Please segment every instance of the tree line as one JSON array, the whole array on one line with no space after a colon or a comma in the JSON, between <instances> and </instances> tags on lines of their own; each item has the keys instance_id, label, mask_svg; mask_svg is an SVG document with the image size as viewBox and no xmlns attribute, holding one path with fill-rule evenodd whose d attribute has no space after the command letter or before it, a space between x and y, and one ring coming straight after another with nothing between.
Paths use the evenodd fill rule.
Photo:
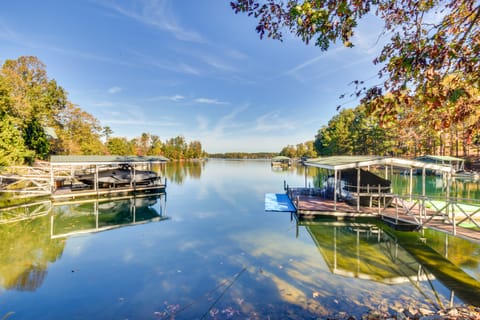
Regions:
<instances>
[{"instance_id":1,"label":"tree line","mask_svg":"<svg viewBox=\"0 0 480 320\"><path fill-rule=\"evenodd\" d=\"M269 159L277 155L278 155L278 153L266 152L256 152L252 153L246 152L229 152L225 153L216 153L208 154L208 157L212 158L233 159Z\"/></svg>"},{"instance_id":2,"label":"tree line","mask_svg":"<svg viewBox=\"0 0 480 320\"><path fill-rule=\"evenodd\" d=\"M291 157L308 157L342 155L382 155L412 157L426 154L445 155L460 157L479 156L480 152L480 131L475 131L469 139L468 126L464 123L453 123L448 127L442 130L430 127L419 118L414 120L407 126L404 121L397 121L393 120L382 124L381 119L367 112L365 105L361 105L355 108L343 109L329 120L327 125L321 127L315 136L315 140L301 143L296 146L290 145L283 148L279 154ZM471 115L470 121L474 121L480 114L480 107L477 112Z\"/></svg>"},{"instance_id":3,"label":"tree line","mask_svg":"<svg viewBox=\"0 0 480 320\"><path fill-rule=\"evenodd\" d=\"M199 141L187 142L183 136L179 136L161 141L158 135L143 133L138 137L131 139L112 136L113 132L108 126L103 127L95 117L68 100L68 93L53 79L48 78L45 65L36 57L31 56L23 56L13 60L6 60L0 69L0 166L29 164L38 159L46 160L51 154L60 155L161 155L171 159L184 159L201 158L205 154Z\"/></svg>"}]
</instances>

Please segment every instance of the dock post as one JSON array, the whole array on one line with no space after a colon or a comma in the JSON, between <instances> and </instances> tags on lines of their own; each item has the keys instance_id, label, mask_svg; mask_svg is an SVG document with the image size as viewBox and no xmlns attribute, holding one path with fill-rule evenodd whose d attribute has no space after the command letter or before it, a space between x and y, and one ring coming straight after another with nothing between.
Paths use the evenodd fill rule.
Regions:
<instances>
[{"instance_id":1,"label":"dock post","mask_svg":"<svg viewBox=\"0 0 480 320\"><path fill-rule=\"evenodd\" d=\"M410 202L412 200L413 184L413 169L414 168L410 167L409 178L409 198Z\"/></svg>"},{"instance_id":2,"label":"dock post","mask_svg":"<svg viewBox=\"0 0 480 320\"><path fill-rule=\"evenodd\" d=\"M454 207L454 204L452 204L452 213L453 229L453 234L455 237L456 233L456 219ZM450 204L448 201L447 206L450 206Z\"/></svg>"},{"instance_id":3,"label":"dock post","mask_svg":"<svg viewBox=\"0 0 480 320\"><path fill-rule=\"evenodd\" d=\"M95 181L94 186L95 190L97 193L97 197L98 197L99 181L99 176L98 165L95 165L95 176L94 183Z\"/></svg>"},{"instance_id":4,"label":"dock post","mask_svg":"<svg viewBox=\"0 0 480 320\"><path fill-rule=\"evenodd\" d=\"M337 205L337 170L335 170L334 173L334 211L336 211Z\"/></svg>"},{"instance_id":5,"label":"dock post","mask_svg":"<svg viewBox=\"0 0 480 320\"><path fill-rule=\"evenodd\" d=\"M378 213L380 216L381 209L380 211L381 203L381 186L379 183L378 188Z\"/></svg>"},{"instance_id":6,"label":"dock post","mask_svg":"<svg viewBox=\"0 0 480 320\"><path fill-rule=\"evenodd\" d=\"M360 212L360 186L361 172L359 167L357 167L357 212Z\"/></svg>"}]
</instances>

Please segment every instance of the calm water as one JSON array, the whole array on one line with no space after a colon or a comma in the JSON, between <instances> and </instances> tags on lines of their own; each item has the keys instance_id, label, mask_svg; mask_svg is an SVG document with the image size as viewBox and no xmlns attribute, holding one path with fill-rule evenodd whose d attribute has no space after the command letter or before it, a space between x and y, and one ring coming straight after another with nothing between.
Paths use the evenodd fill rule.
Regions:
<instances>
[{"instance_id":1,"label":"calm water","mask_svg":"<svg viewBox=\"0 0 480 320\"><path fill-rule=\"evenodd\" d=\"M480 304L480 247L475 244L429 231L422 234L406 234L385 230L371 222L296 221L289 213L264 212L264 193L282 193L284 180L293 187L313 183L313 176L306 179L302 167L283 171L272 171L269 162L212 160L202 164L169 164L167 168L168 183L166 196L95 203L67 204L51 208L38 206L37 211L45 210L49 213L38 218L0 225L0 318L21 319L294 319L345 317L345 313L358 316L372 309L391 310L411 306L431 308L463 303Z\"/></svg>"}]
</instances>

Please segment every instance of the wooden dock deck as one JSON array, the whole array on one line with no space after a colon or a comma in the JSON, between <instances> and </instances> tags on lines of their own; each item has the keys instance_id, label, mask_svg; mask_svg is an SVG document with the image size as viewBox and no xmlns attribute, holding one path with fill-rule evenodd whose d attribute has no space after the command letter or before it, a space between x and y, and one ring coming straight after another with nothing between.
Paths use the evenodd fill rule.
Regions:
<instances>
[{"instance_id":1,"label":"wooden dock deck","mask_svg":"<svg viewBox=\"0 0 480 320\"><path fill-rule=\"evenodd\" d=\"M360 218L380 218L394 227L400 227L409 230L420 229L423 227L432 229L451 234L464 239L475 242L480 243L480 232L479 228L468 228L461 225L455 224L451 221L441 212L431 209L424 208L421 214L416 215L414 205L407 210L403 207L394 203L387 207L369 207L361 206L358 211L356 206L352 206L345 202L341 201L334 202L333 200L325 199L318 195L297 194L291 193L290 198L297 210L296 214L301 218L330 217L339 219Z\"/></svg>"},{"instance_id":2,"label":"wooden dock deck","mask_svg":"<svg viewBox=\"0 0 480 320\"><path fill-rule=\"evenodd\" d=\"M326 216L341 217L348 217L352 218L359 217L378 217L378 215L373 208L364 207L360 207L360 211L357 211L357 208L350 205L344 202L337 202L317 196L299 195L292 200L297 210L297 215L304 217Z\"/></svg>"}]
</instances>

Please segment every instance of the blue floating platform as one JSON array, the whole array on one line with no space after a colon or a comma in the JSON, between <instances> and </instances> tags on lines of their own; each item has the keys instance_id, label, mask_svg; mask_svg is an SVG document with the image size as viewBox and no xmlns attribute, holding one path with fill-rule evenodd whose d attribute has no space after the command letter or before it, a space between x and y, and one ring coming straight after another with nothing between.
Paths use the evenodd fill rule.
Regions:
<instances>
[{"instance_id":1,"label":"blue floating platform","mask_svg":"<svg viewBox=\"0 0 480 320\"><path fill-rule=\"evenodd\" d=\"M268 193L266 194L265 195L265 211L278 212L296 212L296 209L289 198L286 194L280 194Z\"/></svg>"}]
</instances>

